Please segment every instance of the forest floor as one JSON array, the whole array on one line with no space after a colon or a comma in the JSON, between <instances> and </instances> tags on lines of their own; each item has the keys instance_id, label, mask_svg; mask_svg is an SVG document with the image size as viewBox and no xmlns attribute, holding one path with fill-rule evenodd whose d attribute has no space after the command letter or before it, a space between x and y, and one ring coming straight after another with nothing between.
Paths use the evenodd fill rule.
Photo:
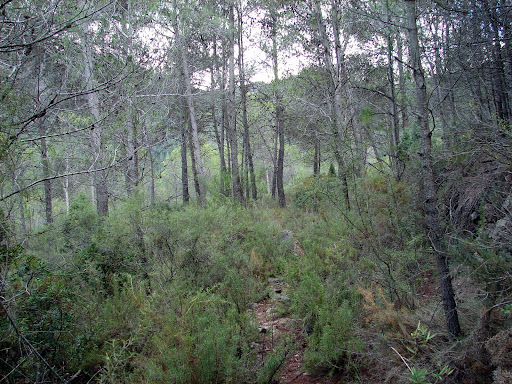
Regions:
<instances>
[{"instance_id":1,"label":"forest floor","mask_svg":"<svg viewBox=\"0 0 512 384\"><path fill-rule=\"evenodd\" d=\"M339 378L322 376L315 376L307 373L304 364L304 355L306 343L302 321L291 318L285 309L289 299L287 295L287 285L277 278L269 278L269 287L271 291L270 297L260 302L254 304L253 311L258 322L261 338L258 348L263 364L271 353L279 348L283 342L287 343L285 348L286 354L282 361L279 369L274 376L275 383L286 384L290 383L297 384L329 384L340 383Z\"/></svg>"}]
</instances>

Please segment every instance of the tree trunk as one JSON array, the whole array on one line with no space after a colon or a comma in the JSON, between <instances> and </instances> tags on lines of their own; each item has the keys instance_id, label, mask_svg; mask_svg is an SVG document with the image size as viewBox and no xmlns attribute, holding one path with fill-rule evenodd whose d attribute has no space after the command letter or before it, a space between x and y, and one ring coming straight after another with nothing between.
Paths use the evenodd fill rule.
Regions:
<instances>
[{"instance_id":1,"label":"tree trunk","mask_svg":"<svg viewBox=\"0 0 512 384\"><path fill-rule=\"evenodd\" d=\"M200 144L198 136L198 129L196 119L195 107L193 102L187 53L187 47L185 43L185 38L181 36L179 23L176 16L173 21L175 32L175 37L179 47L181 58L183 85L185 89L185 97L188 108L191 130L192 144L191 153L195 159L198 168L192 167L197 170L198 186L198 197L201 205L204 209L206 206L206 193L204 187L204 170L200 148ZM173 1L173 6L176 12L178 11L176 0Z\"/></svg>"},{"instance_id":2,"label":"tree trunk","mask_svg":"<svg viewBox=\"0 0 512 384\"><path fill-rule=\"evenodd\" d=\"M272 192L272 186L270 177L269 173L269 169L267 168L265 172L266 179L267 191L267 192L270 196Z\"/></svg>"},{"instance_id":3,"label":"tree trunk","mask_svg":"<svg viewBox=\"0 0 512 384\"><path fill-rule=\"evenodd\" d=\"M130 102L126 111L127 116L126 123L127 138L126 143L127 158L126 183L127 193L130 197L134 191L137 186L138 182L138 165L136 147L137 146L136 141L136 120L133 115L133 109Z\"/></svg>"},{"instance_id":4,"label":"tree trunk","mask_svg":"<svg viewBox=\"0 0 512 384\"><path fill-rule=\"evenodd\" d=\"M242 106L242 112L244 132L244 149L246 156L246 178L247 198L249 198L249 189L253 199L257 201L257 192L253 160L250 142L249 125L247 115L247 87L245 77L243 38L242 18L240 14L239 19L239 63L240 87Z\"/></svg>"},{"instance_id":5,"label":"tree trunk","mask_svg":"<svg viewBox=\"0 0 512 384\"><path fill-rule=\"evenodd\" d=\"M192 135L190 131L192 129L188 129L187 132L190 149L191 166L193 175L194 184L196 195L198 198L200 205L201 203L201 185L197 168L197 164L195 154L193 143Z\"/></svg>"},{"instance_id":6,"label":"tree trunk","mask_svg":"<svg viewBox=\"0 0 512 384\"><path fill-rule=\"evenodd\" d=\"M329 72L328 86L331 106L332 126L334 146L334 153L338 166L338 177L342 184L342 191L345 198L345 208L350 211L350 205L348 189L347 171L342 150L341 123L342 111L341 96L340 92L343 67L344 55L341 49L338 29L333 18L333 25L335 32L335 40L336 66L333 62L329 40L322 14L320 3L318 1L314 3L315 9L313 10L318 36L322 44L324 64Z\"/></svg>"},{"instance_id":7,"label":"tree trunk","mask_svg":"<svg viewBox=\"0 0 512 384\"><path fill-rule=\"evenodd\" d=\"M274 78L275 117L276 135L276 141L278 141L277 165L277 169L275 173L275 182L277 190L278 200L279 207L286 207L286 201L284 189L284 157L285 153L284 146L284 132L283 109L281 97L279 93L278 55L277 46L277 16L273 11L271 15L272 19L272 55Z\"/></svg>"},{"instance_id":8,"label":"tree trunk","mask_svg":"<svg viewBox=\"0 0 512 384\"><path fill-rule=\"evenodd\" d=\"M135 190L138 184L138 165L137 142L137 111L134 107L134 94L132 93L126 97L125 109L126 139L127 165L125 178L127 194L131 196ZM122 23L124 46L127 56L131 56L134 50L133 45L134 30L132 20L132 3L128 0L119 10L123 21Z\"/></svg>"},{"instance_id":9,"label":"tree trunk","mask_svg":"<svg viewBox=\"0 0 512 384\"><path fill-rule=\"evenodd\" d=\"M187 204L190 198L189 191L188 175L187 152L187 124L184 112L184 103L180 103L180 109L179 107L181 122L181 128L180 132L181 136L180 138L181 152L181 172L182 190L182 194L183 204Z\"/></svg>"},{"instance_id":10,"label":"tree trunk","mask_svg":"<svg viewBox=\"0 0 512 384\"><path fill-rule=\"evenodd\" d=\"M423 183L425 198L425 217L427 224L428 236L435 254L440 287L448 332L454 336L459 336L461 332L449 268L445 246L442 237L442 232L437 207L437 193L433 173L431 132L429 127L428 112L428 105L425 80L420 57L416 18L416 5L414 0L405 0L407 15L409 38L409 48L410 58L416 90L417 113L419 119L421 134L421 160Z\"/></svg>"},{"instance_id":11,"label":"tree trunk","mask_svg":"<svg viewBox=\"0 0 512 384\"><path fill-rule=\"evenodd\" d=\"M197 171L198 185L198 197L201 205L204 209L206 206L206 200L204 186L204 171L200 149L200 145L198 135L198 130L194 105L193 103L189 71L185 46L182 48L182 61L187 103L188 107L191 130L192 146L193 144L192 150L197 168L193 167Z\"/></svg>"},{"instance_id":12,"label":"tree trunk","mask_svg":"<svg viewBox=\"0 0 512 384\"><path fill-rule=\"evenodd\" d=\"M234 36L235 32L234 17L234 6L231 4L229 12L230 37L229 52L229 60L228 64L229 68L229 103L228 107L229 123L229 135L228 135L231 147L231 164L232 178L233 196L239 203L243 203L243 197L241 189L238 159L238 148L236 126L235 90L235 73L234 69L235 65L234 50L235 39Z\"/></svg>"},{"instance_id":13,"label":"tree trunk","mask_svg":"<svg viewBox=\"0 0 512 384\"><path fill-rule=\"evenodd\" d=\"M69 155L68 151L66 151L65 160L65 173L66 175L63 180L63 191L65 199L66 213L68 216L69 214L70 207L69 190L69 175L68 177L69 169Z\"/></svg>"},{"instance_id":14,"label":"tree trunk","mask_svg":"<svg viewBox=\"0 0 512 384\"><path fill-rule=\"evenodd\" d=\"M154 205L155 195L155 185L154 164L154 160L152 152L152 148L151 145L148 149L150 165L150 205L152 206Z\"/></svg>"},{"instance_id":15,"label":"tree trunk","mask_svg":"<svg viewBox=\"0 0 512 384\"><path fill-rule=\"evenodd\" d=\"M45 135L46 135L46 131L44 127L44 120L40 122L39 132L41 136L41 141L40 145L41 151L41 159L43 167L44 188L45 204L45 215L46 223L49 224L53 222L52 209L52 187L50 179L49 181L50 175L49 162L47 150L47 145Z\"/></svg>"},{"instance_id":16,"label":"tree trunk","mask_svg":"<svg viewBox=\"0 0 512 384\"><path fill-rule=\"evenodd\" d=\"M315 135L314 140L314 146L313 175L316 176L320 173L320 141Z\"/></svg>"},{"instance_id":17,"label":"tree trunk","mask_svg":"<svg viewBox=\"0 0 512 384\"><path fill-rule=\"evenodd\" d=\"M227 121L227 105L225 97L225 91L223 88L222 111L222 115L220 131L220 148L219 152L221 163L221 178L220 191L222 195L228 196L229 192L225 182L228 177L229 173L228 167L230 167L229 162L227 167L226 162L226 143ZM228 158L229 160L229 149L227 147L228 153ZM229 148L229 142L227 145Z\"/></svg>"},{"instance_id":18,"label":"tree trunk","mask_svg":"<svg viewBox=\"0 0 512 384\"><path fill-rule=\"evenodd\" d=\"M22 243L26 243L27 234L27 230L25 214L23 200L23 196L20 192L17 195L17 200L20 217L21 234ZM14 169L12 175L12 184L20 191L20 186L17 180L16 169ZM0 227L0 233L4 233L5 229ZM23 170L20 170L20 176L22 176ZM0 212L1 214L1 209Z\"/></svg>"},{"instance_id":19,"label":"tree trunk","mask_svg":"<svg viewBox=\"0 0 512 384\"><path fill-rule=\"evenodd\" d=\"M276 182L278 198L279 206L283 208L286 206L286 201L284 189L284 164L285 146L283 116L283 111L281 98L278 96L276 100L277 104L276 115L276 123L278 128L279 148L277 161L277 165Z\"/></svg>"},{"instance_id":20,"label":"tree trunk","mask_svg":"<svg viewBox=\"0 0 512 384\"><path fill-rule=\"evenodd\" d=\"M90 139L92 151L95 157L92 168L104 168L106 165L106 159L102 143L102 127L100 121L99 99L97 92L89 92L86 96L92 119L92 127L90 131ZM93 180L94 189L96 196L97 211L99 215L108 215L108 193L106 181L106 175L105 170L94 171ZM83 38L84 72L84 78L86 82L87 89L94 89L95 84L92 71L93 66L93 62L91 50L86 41L87 31L88 25L86 24Z\"/></svg>"},{"instance_id":21,"label":"tree trunk","mask_svg":"<svg viewBox=\"0 0 512 384\"><path fill-rule=\"evenodd\" d=\"M387 34L387 38L388 78L390 89L391 113L391 141L390 156L392 163L392 167L396 180L399 181L401 177L401 168L399 154L399 144L400 140L398 112L395 87L394 65L393 54L393 40L390 32L388 30ZM389 23L389 3L387 0L386 5L386 22Z\"/></svg>"},{"instance_id":22,"label":"tree trunk","mask_svg":"<svg viewBox=\"0 0 512 384\"><path fill-rule=\"evenodd\" d=\"M399 35L397 38L397 50L398 62L399 84L399 96L401 93L401 99L400 97L401 103L401 130L404 131L408 125L408 116L407 103L405 102L406 82L406 75L404 70L403 59L403 45L402 40Z\"/></svg>"},{"instance_id":23,"label":"tree trunk","mask_svg":"<svg viewBox=\"0 0 512 384\"><path fill-rule=\"evenodd\" d=\"M276 196L277 186L277 165L278 149L279 137L277 128L276 126L273 144L273 151L272 155L273 171L272 176L271 195L274 200Z\"/></svg>"},{"instance_id":24,"label":"tree trunk","mask_svg":"<svg viewBox=\"0 0 512 384\"><path fill-rule=\"evenodd\" d=\"M485 3L489 22L492 27L492 32L494 35L494 42L493 46L494 50L494 66L496 71L494 78L496 83L497 97L496 96L498 116L502 125L508 125L510 118L510 114L511 114L509 97L507 76L504 61L505 63L502 45L503 41L501 35L502 31L498 23L499 16L497 15L495 7L490 7L488 3Z\"/></svg>"}]
</instances>

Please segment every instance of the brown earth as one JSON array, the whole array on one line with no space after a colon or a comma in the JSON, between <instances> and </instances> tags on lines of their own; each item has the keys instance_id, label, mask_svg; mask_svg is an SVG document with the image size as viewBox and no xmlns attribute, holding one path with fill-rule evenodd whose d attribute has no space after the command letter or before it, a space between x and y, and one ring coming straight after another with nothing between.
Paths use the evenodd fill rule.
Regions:
<instances>
[{"instance_id":1,"label":"brown earth","mask_svg":"<svg viewBox=\"0 0 512 384\"><path fill-rule=\"evenodd\" d=\"M286 384L290 383L297 384L326 384L343 383L337 377L316 376L308 374L304 366L304 353L306 346L306 342L301 321L292 318L285 314L280 314L279 309L290 299L285 295L287 288L279 279L269 279L269 284L272 291L271 297L254 305L253 310L255 316L258 322L261 340L258 344L259 352L263 363L270 354L283 340L292 340L289 346L287 355L280 368L274 377L275 383Z\"/></svg>"}]
</instances>

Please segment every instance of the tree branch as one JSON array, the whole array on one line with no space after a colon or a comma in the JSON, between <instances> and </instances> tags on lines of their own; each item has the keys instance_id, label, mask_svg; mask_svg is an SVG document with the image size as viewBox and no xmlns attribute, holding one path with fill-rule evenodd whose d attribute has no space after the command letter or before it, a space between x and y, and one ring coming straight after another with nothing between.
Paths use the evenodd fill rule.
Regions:
<instances>
[{"instance_id":1,"label":"tree branch","mask_svg":"<svg viewBox=\"0 0 512 384\"><path fill-rule=\"evenodd\" d=\"M0 300L0 305L3 310L16 333L21 341L27 345L28 347L36 356L52 373L56 377L63 383L69 383L65 379L60 376L55 370L44 358L34 347L30 342L23 334L19 329L16 323L9 312L7 308L4 304L3 300Z\"/></svg>"}]
</instances>

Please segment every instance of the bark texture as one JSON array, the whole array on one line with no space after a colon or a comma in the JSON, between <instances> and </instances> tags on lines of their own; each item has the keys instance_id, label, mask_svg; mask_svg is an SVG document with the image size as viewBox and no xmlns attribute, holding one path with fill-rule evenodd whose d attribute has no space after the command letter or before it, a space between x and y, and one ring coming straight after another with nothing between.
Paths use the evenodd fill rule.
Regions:
<instances>
[{"instance_id":1,"label":"bark texture","mask_svg":"<svg viewBox=\"0 0 512 384\"><path fill-rule=\"evenodd\" d=\"M434 180L432 157L432 147L428 116L428 105L425 80L420 58L418 34L416 20L416 5L414 0L405 0L407 15L409 38L409 46L410 58L416 90L417 113L420 126L422 143L421 148L421 160L423 183L425 198L425 216L428 234L436 259L437 269L445 316L448 332L453 336L459 336L461 332L455 299L445 246L443 241L437 205L437 192Z\"/></svg>"}]
</instances>

